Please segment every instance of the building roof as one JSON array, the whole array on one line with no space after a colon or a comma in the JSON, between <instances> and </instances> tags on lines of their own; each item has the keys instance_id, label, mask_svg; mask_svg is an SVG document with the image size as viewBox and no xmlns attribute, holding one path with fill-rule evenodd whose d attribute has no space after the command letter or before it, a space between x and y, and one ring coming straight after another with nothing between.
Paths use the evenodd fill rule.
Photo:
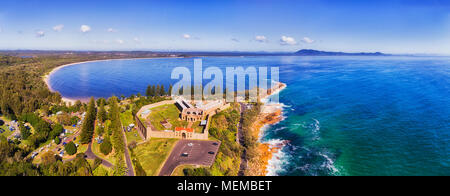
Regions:
<instances>
[{"instance_id":1,"label":"building roof","mask_svg":"<svg viewBox=\"0 0 450 196\"><path fill-rule=\"evenodd\" d=\"M207 124L207 120L202 120L200 124L202 126L206 126Z\"/></svg>"},{"instance_id":2,"label":"building roof","mask_svg":"<svg viewBox=\"0 0 450 196\"><path fill-rule=\"evenodd\" d=\"M180 132L184 131L189 132L194 132L194 129L190 128L176 127L175 130L176 132Z\"/></svg>"}]
</instances>

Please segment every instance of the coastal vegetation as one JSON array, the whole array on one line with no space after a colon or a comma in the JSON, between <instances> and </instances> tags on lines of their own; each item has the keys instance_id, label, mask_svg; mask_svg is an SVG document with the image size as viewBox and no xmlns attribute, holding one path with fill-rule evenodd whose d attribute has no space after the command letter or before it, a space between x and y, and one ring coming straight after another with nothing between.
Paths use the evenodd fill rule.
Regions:
<instances>
[{"instance_id":1,"label":"coastal vegetation","mask_svg":"<svg viewBox=\"0 0 450 196\"><path fill-rule=\"evenodd\" d=\"M89 144L92 140L95 128L96 112L95 101L93 97L92 97L88 105L88 107L85 118L83 122L82 130L81 135L81 141L79 141L83 144Z\"/></svg>"},{"instance_id":2,"label":"coastal vegetation","mask_svg":"<svg viewBox=\"0 0 450 196\"><path fill-rule=\"evenodd\" d=\"M183 171L184 175L189 176L237 176L241 159L242 148L237 142L236 136L237 134L237 125L240 119L240 115L238 109L238 105L236 104L231 108L221 112L213 116L209 130L210 136L217 140L222 142L217 155L214 163L211 168L200 168L186 167Z\"/></svg>"},{"instance_id":3,"label":"coastal vegetation","mask_svg":"<svg viewBox=\"0 0 450 196\"><path fill-rule=\"evenodd\" d=\"M75 144L75 142L74 144L72 140L70 143L69 141L69 143L65 145L65 150L69 155L73 155L76 154L77 150L77 148Z\"/></svg>"},{"instance_id":4,"label":"coastal vegetation","mask_svg":"<svg viewBox=\"0 0 450 196\"><path fill-rule=\"evenodd\" d=\"M61 99L61 95L50 91L47 87L42 77L56 67L64 64L92 60L123 58L127 56L75 54L45 55L38 55L28 58L12 56L0 56L0 115L5 118L18 121L18 127L20 131L20 138L10 141L5 137L1 137L0 150L0 175L58 175L62 176L81 175L85 176L96 175L125 175L126 171L124 152L126 146L122 132L122 122L128 126L134 122L133 117L142 106L170 99L171 85L167 87L163 85L149 85L144 96L140 94L120 98L112 97L107 100L91 98L88 104L78 101L67 106ZM187 175L201 175L230 176L237 175L243 148L236 141L237 127L240 117L239 108L236 104L232 109L220 113L212 117L210 128L211 138L222 142L216 160L211 168L198 168L188 167L181 171ZM130 132L132 136L126 132L129 144L132 160L136 175L156 175L173 147L177 140L173 139L155 139L143 144L136 144L141 140L135 132ZM65 128L75 126L82 122L81 135L65 145L64 149L68 155L76 155L75 160L63 162L61 157L50 151L41 154L39 164L33 164L31 156L38 149L51 144L58 144L63 142L59 136L65 132ZM110 168L105 168L97 163L87 161L83 153L92 142L94 152L100 157L105 158L114 165ZM153 119L160 121L170 119L179 113L174 105L165 112L159 113ZM94 144L93 139L102 136L103 142ZM170 123L175 126L185 126L174 121ZM250 147L253 142L250 138L245 147ZM160 126L160 122L154 124ZM178 115L172 118L177 119ZM81 117L84 112L84 118Z\"/></svg>"},{"instance_id":5,"label":"coastal vegetation","mask_svg":"<svg viewBox=\"0 0 450 196\"><path fill-rule=\"evenodd\" d=\"M68 162L63 162L52 154L45 153L46 164L35 165L30 158L30 153L42 145L50 142L58 136L64 130L60 124L51 124L41 117L55 114L58 112L64 112L64 116L59 117L58 122L64 125L75 125L79 120L77 116L67 119L67 114L73 112L85 112L89 107L93 114L92 103L89 106L78 101L71 106L67 106L61 102L61 97L58 93L54 93L49 90L42 78L46 74L50 72L53 68L66 64L85 61L94 60L134 57L137 55L143 57L151 54L132 54L100 53L96 52L90 53L72 53L56 52L52 53L40 52L29 54L25 54L18 52L0 53L0 117L19 121L19 128L21 132L20 140L16 139L11 142L6 138L8 135L2 134L0 140L0 175L15 176L31 176L48 175L67 176L92 175L92 169L89 163L80 155L75 160ZM84 135L85 142L90 141L89 134L91 130L87 130ZM25 58L19 56L31 56ZM29 125L25 127L25 122ZM89 118L90 114L85 116Z\"/></svg>"}]
</instances>

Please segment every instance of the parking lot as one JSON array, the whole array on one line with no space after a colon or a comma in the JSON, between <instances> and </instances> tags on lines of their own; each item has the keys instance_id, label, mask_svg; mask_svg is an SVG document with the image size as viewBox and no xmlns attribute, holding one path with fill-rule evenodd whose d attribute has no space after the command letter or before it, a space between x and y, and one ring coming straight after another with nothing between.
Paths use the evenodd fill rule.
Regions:
<instances>
[{"instance_id":1,"label":"parking lot","mask_svg":"<svg viewBox=\"0 0 450 196\"><path fill-rule=\"evenodd\" d=\"M217 153L220 146L220 142L212 141L187 140L180 140L176 145L169 156L159 174L161 176L170 176L175 168L181 165L192 165L211 166L214 162Z\"/></svg>"}]
</instances>

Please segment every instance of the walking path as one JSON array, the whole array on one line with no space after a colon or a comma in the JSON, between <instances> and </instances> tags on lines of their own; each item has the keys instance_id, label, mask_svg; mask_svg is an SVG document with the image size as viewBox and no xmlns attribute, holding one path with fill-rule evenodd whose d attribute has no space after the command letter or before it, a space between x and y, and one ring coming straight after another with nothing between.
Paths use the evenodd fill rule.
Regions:
<instances>
[{"instance_id":1,"label":"walking path","mask_svg":"<svg viewBox=\"0 0 450 196\"><path fill-rule=\"evenodd\" d=\"M124 127L123 126L122 124L122 131L123 129L122 133L124 138L125 144L125 151L124 149L126 161L127 167L127 176L135 176L135 175L132 162L130 156L128 148L128 144L125 132L126 131Z\"/></svg>"}]
</instances>

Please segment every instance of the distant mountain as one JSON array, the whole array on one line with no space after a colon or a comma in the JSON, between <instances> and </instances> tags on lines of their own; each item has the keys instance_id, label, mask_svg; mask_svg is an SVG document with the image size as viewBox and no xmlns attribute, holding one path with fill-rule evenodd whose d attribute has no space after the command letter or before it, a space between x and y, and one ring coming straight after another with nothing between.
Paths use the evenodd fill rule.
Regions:
<instances>
[{"instance_id":1,"label":"distant mountain","mask_svg":"<svg viewBox=\"0 0 450 196\"><path fill-rule=\"evenodd\" d=\"M380 53L382 52L368 53L363 52L359 53L354 53L336 52L321 51L308 49L302 49L304 50L300 50L294 53L294 55L299 56L388 56L388 54Z\"/></svg>"}]
</instances>

